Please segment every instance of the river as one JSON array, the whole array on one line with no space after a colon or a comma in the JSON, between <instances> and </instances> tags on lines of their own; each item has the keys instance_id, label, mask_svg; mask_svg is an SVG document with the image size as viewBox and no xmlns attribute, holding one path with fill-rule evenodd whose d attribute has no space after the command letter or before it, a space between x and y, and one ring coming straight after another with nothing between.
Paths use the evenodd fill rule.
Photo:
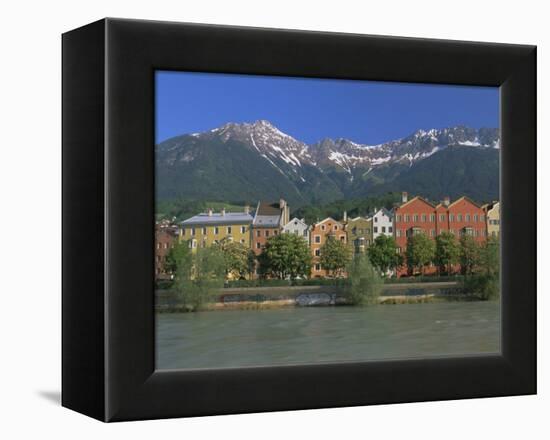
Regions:
<instances>
[{"instance_id":1,"label":"river","mask_svg":"<svg viewBox=\"0 0 550 440\"><path fill-rule=\"evenodd\" d=\"M280 365L392 359L422 358L444 356L491 354L500 353L500 302L441 302L418 304L386 305L367 307L296 307L266 310L211 311L192 313L157 313L157 369L225 368L234 367Z\"/></svg>"}]
</instances>

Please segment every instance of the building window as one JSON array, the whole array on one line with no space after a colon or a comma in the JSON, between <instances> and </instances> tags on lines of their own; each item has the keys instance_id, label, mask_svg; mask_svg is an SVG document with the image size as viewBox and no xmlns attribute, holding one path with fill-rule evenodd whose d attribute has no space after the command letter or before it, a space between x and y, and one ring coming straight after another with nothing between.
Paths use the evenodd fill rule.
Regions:
<instances>
[{"instance_id":1,"label":"building window","mask_svg":"<svg viewBox=\"0 0 550 440\"><path fill-rule=\"evenodd\" d=\"M196 248L197 246L197 242L196 240L192 240L192 248Z\"/></svg>"},{"instance_id":2,"label":"building window","mask_svg":"<svg viewBox=\"0 0 550 440\"><path fill-rule=\"evenodd\" d=\"M341 242L345 242L345 237L346 239L345 235L341 235L343 236L340 236L340 240Z\"/></svg>"},{"instance_id":3,"label":"building window","mask_svg":"<svg viewBox=\"0 0 550 440\"><path fill-rule=\"evenodd\" d=\"M262 243L258 242L256 244L256 249L261 249L261 244Z\"/></svg>"},{"instance_id":4,"label":"building window","mask_svg":"<svg viewBox=\"0 0 550 440\"><path fill-rule=\"evenodd\" d=\"M184 236L186 232L186 230L184 229L181 230L181 235Z\"/></svg>"},{"instance_id":5,"label":"building window","mask_svg":"<svg viewBox=\"0 0 550 440\"><path fill-rule=\"evenodd\" d=\"M156 249L160 249L160 246L161 244L157 242L156 247Z\"/></svg>"},{"instance_id":6,"label":"building window","mask_svg":"<svg viewBox=\"0 0 550 440\"><path fill-rule=\"evenodd\" d=\"M430 236L434 237L435 235L435 229L431 229L430 232Z\"/></svg>"},{"instance_id":7,"label":"building window","mask_svg":"<svg viewBox=\"0 0 550 440\"><path fill-rule=\"evenodd\" d=\"M314 255L316 256L320 256L320 249L315 249Z\"/></svg>"},{"instance_id":8,"label":"building window","mask_svg":"<svg viewBox=\"0 0 550 440\"><path fill-rule=\"evenodd\" d=\"M334 231L337 231L338 230L338 226L336 225L334 225Z\"/></svg>"},{"instance_id":9,"label":"building window","mask_svg":"<svg viewBox=\"0 0 550 440\"><path fill-rule=\"evenodd\" d=\"M195 228L192 228L191 231L191 235L194 236L196 235L196 232Z\"/></svg>"},{"instance_id":10,"label":"building window","mask_svg":"<svg viewBox=\"0 0 550 440\"><path fill-rule=\"evenodd\" d=\"M240 242L241 244L245 244L245 239L241 239Z\"/></svg>"},{"instance_id":11,"label":"building window","mask_svg":"<svg viewBox=\"0 0 550 440\"><path fill-rule=\"evenodd\" d=\"M397 237L401 237L401 231L400 229L396 229L396 235Z\"/></svg>"},{"instance_id":12,"label":"building window","mask_svg":"<svg viewBox=\"0 0 550 440\"><path fill-rule=\"evenodd\" d=\"M385 233L386 231L386 227L384 226L381 227L382 233Z\"/></svg>"},{"instance_id":13,"label":"building window","mask_svg":"<svg viewBox=\"0 0 550 440\"><path fill-rule=\"evenodd\" d=\"M321 269L321 268L320 264L315 264L315 271L320 271Z\"/></svg>"},{"instance_id":14,"label":"building window","mask_svg":"<svg viewBox=\"0 0 550 440\"><path fill-rule=\"evenodd\" d=\"M391 233L393 232L393 228L391 227L392 226L388 227L388 232Z\"/></svg>"},{"instance_id":15,"label":"building window","mask_svg":"<svg viewBox=\"0 0 550 440\"><path fill-rule=\"evenodd\" d=\"M378 222L378 217L374 217L374 222Z\"/></svg>"},{"instance_id":16,"label":"building window","mask_svg":"<svg viewBox=\"0 0 550 440\"><path fill-rule=\"evenodd\" d=\"M413 220L414 222L418 222L418 215L416 214L413 215Z\"/></svg>"},{"instance_id":17,"label":"building window","mask_svg":"<svg viewBox=\"0 0 550 440\"><path fill-rule=\"evenodd\" d=\"M303 232L303 236L306 237L307 237L308 233L307 230L304 230Z\"/></svg>"},{"instance_id":18,"label":"building window","mask_svg":"<svg viewBox=\"0 0 550 440\"><path fill-rule=\"evenodd\" d=\"M243 234L246 232L246 228L245 226L241 226L240 230L242 235Z\"/></svg>"},{"instance_id":19,"label":"building window","mask_svg":"<svg viewBox=\"0 0 550 440\"><path fill-rule=\"evenodd\" d=\"M405 218L405 222L410 222L410 215L405 215L404 218Z\"/></svg>"},{"instance_id":20,"label":"building window","mask_svg":"<svg viewBox=\"0 0 550 440\"><path fill-rule=\"evenodd\" d=\"M465 217L466 222L470 222L470 214L466 214Z\"/></svg>"},{"instance_id":21,"label":"building window","mask_svg":"<svg viewBox=\"0 0 550 440\"><path fill-rule=\"evenodd\" d=\"M256 233L257 237L260 237L261 235L261 231L259 230L258 229Z\"/></svg>"},{"instance_id":22,"label":"building window","mask_svg":"<svg viewBox=\"0 0 550 440\"><path fill-rule=\"evenodd\" d=\"M478 222L478 215L476 214L474 214L473 219L474 222Z\"/></svg>"},{"instance_id":23,"label":"building window","mask_svg":"<svg viewBox=\"0 0 550 440\"><path fill-rule=\"evenodd\" d=\"M227 228L227 234L231 234L232 232L232 227L230 226L228 227Z\"/></svg>"},{"instance_id":24,"label":"building window","mask_svg":"<svg viewBox=\"0 0 550 440\"><path fill-rule=\"evenodd\" d=\"M403 253L402 252L402 248L401 247L397 247L396 249L396 253L399 254Z\"/></svg>"},{"instance_id":25,"label":"building window","mask_svg":"<svg viewBox=\"0 0 550 440\"><path fill-rule=\"evenodd\" d=\"M265 232L265 237L269 237L270 233L269 229L268 231L267 229Z\"/></svg>"},{"instance_id":26,"label":"building window","mask_svg":"<svg viewBox=\"0 0 550 440\"><path fill-rule=\"evenodd\" d=\"M396 215L396 223L401 222L401 215Z\"/></svg>"},{"instance_id":27,"label":"building window","mask_svg":"<svg viewBox=\"0 0 550 440\"><path fill-rule=\"evenodd\" d=\"M325 229L325 225L321 225L321 230L324 231Z\"/></svg>"},{"instance_id":28,"label":"building window","mask_svg":"<svg viewBox=\"0 0 550 440\"><path fill-rule=\"evenodd\" d=\"M480 216L480 220L481 222L485 221L485 217L482 213Z\"/></svg>"},{"instance_id":29,"label":"building window","mask_svg":"<svg viewBox=\"0 0 550 440\"><path fill-rule=\"evenodd\" d=\"M461 222L462 220L462 214L457 214L457 221Z\"/></svg>"},{"instance_id":30,"label":"building window","mask_svg":"<svg viewBox=\"0 0 550 440\"><path fill-rule=\"evenodd\" d=\"M430 220L431 222L435 222L435 214L431 214L430 216Z\"/></svg>"},{"instance_id":31,"label":"building window","mask_svg":"<svg viewBox=\"0 0 550 440\"><path fill-rule=\"evenodd\" d=\"M426 214L422 214L421 219L422 222L426 222L427 220L427 216Z\"/></svg>"},{"instance_id":32,"label":"building window","mask_svg":"<svg viewBox=\"0 0 550 440\"><path fill-rule=\"evenodd\" d=\"M439 218L441 222L445 221L445 214L440 214Z\"/></svg>"},{"instance_id":33,"label":"building window","mask_svg":"<svg viewBox=\"0 0 550 440\"><path fill-rule=\"evenodd\" d=\"M214 234L217 235L219 234L219 227L215 227L214 230Z\"/></svg>"},{"instance_id":34,"label":"building window","mask_svg":"<svg viewBox=\"0 0 550 440\"><path fill-rule=\"evenodd\" d=\"M453 214L449 214L449 222L453 222L454 220L454 216Z\"/></svg>"},{"instance_id":35,"label":"building window","mask_svg":"<svg viewBox=\"0 0 550 440\"><path fill-rule=\"evenodd\" d=\"M274 232L274 235L278 235L278 231L276 229Z\"/></svg>"},{"instance_id":36,"label":"building window","mask_svg":"<svg viewBox=\"0 0 550 440\"><path fill-rule=\"evenodd\" d=\"M168 249L168 243L164 243L164 249Z\"/></svg>"},{"instance_id":37,"label":"building window","mask_svg":"<svg viewBox=\"0 0 550 440\"><path fill-rule=\"evenodd\" d=\"M374 233L378 233L378 228L376 225L373 229Z\"/></svg>"},{"instance_id":38,"label":"building window","mask_svg":"<svg viewBox=\"0 0 550 440\"><path fill-rule=\"evenodd\" d=\"M318 244L321 243L321 236L317 235L314 238L314 242Z\"/></svg>"}]
</instances>

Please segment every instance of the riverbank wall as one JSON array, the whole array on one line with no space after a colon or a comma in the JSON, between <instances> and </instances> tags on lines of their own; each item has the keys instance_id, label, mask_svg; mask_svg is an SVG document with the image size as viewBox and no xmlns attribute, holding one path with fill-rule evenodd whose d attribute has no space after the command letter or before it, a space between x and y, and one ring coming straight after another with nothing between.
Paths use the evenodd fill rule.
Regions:
<instances>
[{"instance_id":1,"label":"riverbank wall","mask_svg":"<svg viewBox=\"0 0 550 440\"><path fill-rule=\"evenodd\" d=\"M267 309L283 307L300 307L346 305L348 302L341 287L333 286L283 286L281 287L261 287L225 288L218 291L215 300L205 306L205 310L260 309ZM440 299L458 299L466 297L460 293L460 285L456 282L435 282L431 283L411 283L389 284L384 285L379 300L379 304L404 304L429 302ZM156 310L160 312L173 312L184 311L185 308L176 294L171 291L159 291L155 291L156 301Z\"/></svg>"}]
</instances>

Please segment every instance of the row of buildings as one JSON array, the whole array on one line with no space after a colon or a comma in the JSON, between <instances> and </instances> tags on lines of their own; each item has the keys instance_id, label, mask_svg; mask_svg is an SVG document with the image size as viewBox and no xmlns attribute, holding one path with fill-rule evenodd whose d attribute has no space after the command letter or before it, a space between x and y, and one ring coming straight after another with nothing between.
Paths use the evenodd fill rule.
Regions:
<instances>
[{"instance_id":1,"label":"row of buildings","mask_svg":"<svg viewBox=\"0 0 550 440\"><path fill-rule=\"evenodd\" d=\"M178 239L188 241L192 248L207 247L222 240L230 240L239 242L252 249L255 254L259 255L270 237L283 233L289 233L301 236L309 245L312 255L312 277L324 277L328 274L321 266L320 261L321 249L330 236L352 247L354 253L364 253L378 236L383 235L394 237L397 247L396 252L405 254L408 236L421 233L433 238L445 231L458 236L469 235L479 242L485 241L488 236L499 236L500 216L499 201L481 206L464 195L453 202L448 198L439 203L435 204L419 196L409 199L407 192L403 192L401 201L390 210L385 208L377 209L370 216L349 218L345 211L341 220L336 220L330 217L311 225L306 224L303 219L295 218L290 219L290 208L284 199L274 203L260 201L253 212L247 205L242 212L227 212L223 209L219 212L215 212L211 209L187 219L179 224L175 225L165 221L157 224L156 235L156 278L169 278L164 268L164 260L170 249ZM406 268L398 272L399 276L407 274Z\"/></svg>"}]
</instances>

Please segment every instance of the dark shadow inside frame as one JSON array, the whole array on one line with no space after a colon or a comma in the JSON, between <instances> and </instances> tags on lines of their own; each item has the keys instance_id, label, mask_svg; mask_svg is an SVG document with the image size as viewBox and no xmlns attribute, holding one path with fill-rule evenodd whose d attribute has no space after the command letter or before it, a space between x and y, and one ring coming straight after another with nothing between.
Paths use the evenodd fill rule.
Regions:
<instances>
[{"instance_id":1,"label":"dark shadow inside frame","mask_svg":"<svg viewBox=\"0 0 550 440\"><path fill-rule=\"evenodd\" d=\"M536 393L536 165L536 49L532 46L477 43L186 24L106 19L65 34L63 40L63 405L104 421L111 421L237 413L528 394ZM155 371L154 255L154 71L165 70L470 85L500 86L501 119L502 355L354 363L203 370ZM82 227L90 232L84 240L78 232Z\"/></svg>"}]
</instances>

